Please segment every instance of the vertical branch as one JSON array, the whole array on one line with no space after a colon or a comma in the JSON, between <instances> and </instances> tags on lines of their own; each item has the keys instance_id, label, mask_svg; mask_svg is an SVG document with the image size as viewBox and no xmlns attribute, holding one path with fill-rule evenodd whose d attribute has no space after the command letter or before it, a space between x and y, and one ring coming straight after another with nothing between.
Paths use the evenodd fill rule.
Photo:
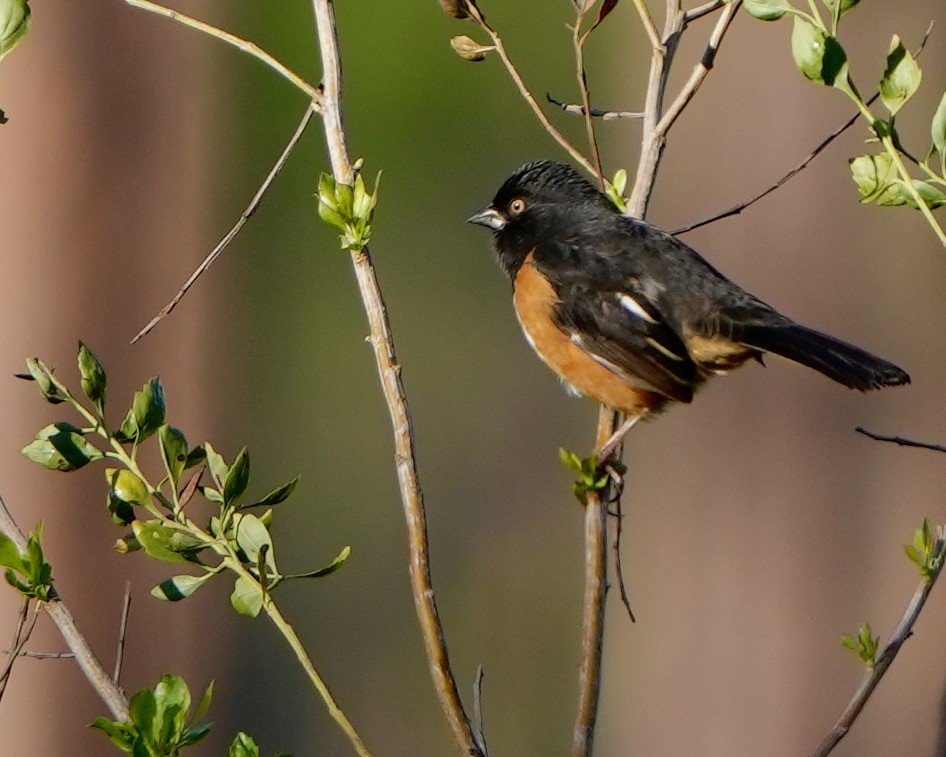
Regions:
<instances>
[{"instance_id":1,"label":"vertical branch","mask_svg":"<svg viewBox=\"0 0 946 757\"><path fill-rule=\"evenodd\" d=\"M414 456L412 424L386 309L369 250L352 250L352 262L370 328L370 339L383 392L393 426L396 467L408 532L409 548L409 570L415 605L436 692L456 742L465 754L482 756L463 706L450 665L431 580L425 509ZM338 182L351 184L354 174L347 148L341 110L341 69L332 0L313 0L313 4L323 65L323 123L334 175Z\"/></svg>"}]
</instances>

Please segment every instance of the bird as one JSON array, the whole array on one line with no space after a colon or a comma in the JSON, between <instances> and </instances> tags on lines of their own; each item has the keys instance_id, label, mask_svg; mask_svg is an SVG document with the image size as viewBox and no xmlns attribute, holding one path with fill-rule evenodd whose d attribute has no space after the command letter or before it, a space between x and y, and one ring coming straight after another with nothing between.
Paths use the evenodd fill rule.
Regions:
<instances>
[{"instance_id":1,"label":"bird","mask_svg":"<svg viewBox=\"0 0 946 757\"><path fill-rule=\"evenodd\" d=\"M598 452L604 460L637 421L655 415L672 403L691 403L695 392L710 376L726 373L769 352L813 369L843 386L863 391L908 384L911 378L903 369L862 349L793 321L727 278L687 244L647 222L622 213L613 201L572 167L549 159L522 164L502 185L491 202L466 220L492 230L494 255L512 283L514 308L527 342L573 393L587 396L625 415L624 422Z\"/></svg>"}]
</instances>

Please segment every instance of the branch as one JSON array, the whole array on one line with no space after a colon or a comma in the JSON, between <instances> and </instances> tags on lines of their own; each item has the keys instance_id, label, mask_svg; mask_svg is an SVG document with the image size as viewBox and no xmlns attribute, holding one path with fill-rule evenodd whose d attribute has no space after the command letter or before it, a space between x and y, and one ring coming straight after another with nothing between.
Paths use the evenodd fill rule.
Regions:
<instances>
[{"instance_id":1,"label":"branch","mask_svg":"<svg viewBox=\"0 0 946 757\"><path fill-rule=\"evenodd\" d=\"M125 591L120 622L116 655L116 660L112 680L119 681L122 667L131 599L131 581L126 581Z\"/></svg>"},{"instance_id":2,"label":"branch","mask_svg":"<svg viewBox=\"0 0 946 757\"><path fill-rule=\"evenodd\" d=\"M913 633L913 628L938 576L938 571L928 580L924 580L917 589L893 635L873 665L869 667L853 697L831 730L817 747L810 753L810 757L826 757L848 732L882 678L896 657L902 645Z\"/></svg>"},{"instance_id":3,"label":"branch","mask_svg":"<svg viewBox=\"0 0 946 757\"><path fill-rule=\"evenodd\" d=\"M31 599L24 597L18 615L18 619L11 648L7 652L9 657L6 665L0 676L0 700L2 698L11 675L13 666L18 657L24 655L23 648L31 635L36 623L37 615L35 611L27 623Z\"/></svg>"},{"instance_id":4,"label":"branch","mask_svg":"<svg viewBox=\"0 0 946 757\"><path fill-rule=\"evenodd\" d=\"M182 13L145 0L124 0L127 4L168 18L213 37L217 38L256 58L288 80L309 97L317 111L321 111L321 94L318 89L307 82L276 59L253 43Z\"/></svg>"},{"instance_id":5,"label":"branch","mask_svg":"<svg viewBox=\"0 0 946 757\"><path fill-rule=\"evenodd\" d=\"M915 441L897 436L889 436L877 434L859 426L854 430L874 440L893 443L897 444L901 446L925 449L939 452L946 453L946 446L935 444Z\"/></svg>"},{"instance_id":6,"label":"branch","mask_svg":"<svg viewBox=\"0 0 946 757\"><path fill-rule=\"evenodd\" d=\"M208 270L259 207L264 196L283 167L308 125L313 113L318 110L314 101L306 110L294 133L278 159L237 221L185 282L171 301L140 330L131 341L132 345L147 334L162 320L171 313L180 301L201 276Z\"/></svg>"},{"instance_id":7,"label":"branch","mask_svg":"<svg viewBox=\"0 0 946 757\"><path fill-rule=\"evenodd\" d=\"M391 419L394 434L396 467L408 531L410 578L416 609L436 692L456 741L465 754L483 757L463 707L450 665L431 580L425 509L414 456L412 424L386 309L369 249L351 251L352 261L370 328L370 340L374 353L382 389ZM323 124L335 180L350 185L354 174L347 149L341 109L341 71L332 0L313 0L323 66L324 92Z\"/></svg>"},{"instance_id":8,"label":"branch","mask_svg":"<svg viewBox=\"0 0 946 757\"><path fill-rule=\"evenodd\" d=\"M87 641L79 630L72 615L58 594L54 592L54 597L42 605L61 633L67 645L73 652L83 673L104 702L115 719L123 721L128 719L128 702L122 690L109 676L92 651ZM16 524L1 497L0 500L0 528L14 543L21 553L25 553L27 545L26 539Z\"/></svg>"},{"instance_id":9,"label":"branch","mask_svg":"<svg viewBox=\"0 0 946 757\"><path fill-rule=\"evenodd\" d=\"M644 117L644 112L614 111L610 111L598 108L591 107L590 111L592 118L600 118L604 120L627 119L640 119ZM567 113L574 115L584 116L585 112L584 106L575 104L569 104L559 100L546 93L546 101L557 106Z\"/></svg>"},{"instance_id":10,"label":"branch","mask_svg":"<svg viewBox=\"0 0 946 757\"><path fill-rule=\"evenodd\" d=\"M466 11L476 24L490 36L496 52L499 56L520 93L545 129L553 138L569 155L576 162L591 175L597 178L598 174L595 168L555 127L548 118L526 85L518 71L508 56L501 39L497 32L490 26L474 3L466 2L465 7Z\"/></svg>"},{"instance_id":11,"label":"branch","mask_svg":"<svg viewBox=\"0 0 946 757\"><path fill-rule=\"evenodd\" d=\"M713 0L701 6L685 12L684 20L687 25L692 22L712 13L718 10L727 4L727 0Z\"/></svg>"}]
</instances>

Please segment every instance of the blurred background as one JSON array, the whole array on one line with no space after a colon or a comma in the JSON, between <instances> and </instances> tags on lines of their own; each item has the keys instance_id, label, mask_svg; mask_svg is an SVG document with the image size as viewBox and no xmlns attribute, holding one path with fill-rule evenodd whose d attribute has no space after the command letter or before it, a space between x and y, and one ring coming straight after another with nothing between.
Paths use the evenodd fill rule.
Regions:
<instances>
[{"instance_id":1,"label":"blurred background","mask_svg":"<svg viewBox=\"0 0 946 757\"><path fill-rule=\"evenodd\" d=\"M114 0L37 3L32 32L0 70L0 104L12 120L0 129L0 377L0 492L24 530L42 520L58 587L108 668L112 663L126 578L134 591L122 683L132 693L169 671L184 676L196 693L216 678L212 734L193 754L222 754L237 729L253 734L266 754L347 755L350 749L270 624L232 613L225 581L175 605L158 603L147 592L170 573L164 564L115 553L100 464L67 476L31 465L18 453L43 424L70 418L13 377L27 356L41 356L75 385L74 352L80 337L106 362L115 416L150 375L161 374L173 423L194 443L207 438L230 459L245 444L253 454L252 492L261 494L301 473L298 493L278 510L273 530L281 566L302 571L323 565L348 543L353 557L330 579L286 585L276 595L347 713L377 755L448 755L456 752L433 694L408 589L405 532L393 466L392 441L349 260L318 215L312 193L327 161L316 120L251 223L169 319L135 347L128 340L168 299L238 216L290 136L305 107L304 98L259 63L207 37ZM854 427L945 442L946 255L916 212L859 206L846 159L867 151L859 124L787 186L742 214L685 236L720 269L789 315L897 362L913 375L912 387L863 395L846 391L813 373L774 359L711 383L693 404L636 429L628 443L624 569L638 622L632 626L613 592L608 613L598 755L799 755L815 746L847 703L863 669L838 640L867 620L883 640L892 632L919 580L902 549L924 517L945 521L946 457L867 440ZM456 675L468 700L477 665L484 665L485 732L496 755L567 754L574 713L581 595L582 517L556 449L590 450L597 408L569 397L527 348L511 311L508 284L490 257L488 234L463 222L520 162L562 156L525 107L496 58L475 65L455 57L447 42L453 35L483 36L429 2L338 3L350 148L384 176L373 244L415 422L419 465L428 507L434 581ZM788 20L767 25L740 12L704 87L673 129L651 207L650 221L673 229L730 207L780 177L851 113L845 98L803 81L790 59ZM937 588L911 639L837 755L946 755L940 734L946 681L946 599ZM5 753L54 756L113 754L104 736L85 727L106 710L70 661L21 660L0 708ZM480 3L536 95L576 101L566 0ZM309 3L181 0L174 6L256 42L314 83L320 78ZM641 108L649 51L629 1L597 31L587 49L593 103L613 110ZM862 4L841 31L861 91L879 81L892 32L914 48L933 17L943 24L941 0ZM924 154L933 112L946 84L946 31L937 27L922 58L924 85L897 122L907 145ZM640 124L624 120L598 125L606 171L634 167ZM688 77L714 22L703 19L683 37L670 92ZM0 591L0 644L12 639L18 599ZM56 652L65 645L43 618L28 648ZM583 148L583 125L571 115L551 117Z\"/></svg>"}]
</instances>

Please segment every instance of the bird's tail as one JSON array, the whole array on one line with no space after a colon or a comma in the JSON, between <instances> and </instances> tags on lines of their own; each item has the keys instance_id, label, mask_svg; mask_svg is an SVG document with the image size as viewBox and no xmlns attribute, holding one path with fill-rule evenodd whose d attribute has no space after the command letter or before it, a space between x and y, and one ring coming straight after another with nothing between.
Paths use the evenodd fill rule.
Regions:
<instances>
[{"instance_id":1,"label":"bird's tail","mask_svg":"<svg viewBox=\"0 0 946 757\"><path fill-rule=\"evenodd\" d=\"M811 368L845 386L863 391L889 386L910 384L910 376L899 367L850 344L795 323L777 325L745 325L740 341L749 346L778 355Z\"/></svg>"}]
</instances>

